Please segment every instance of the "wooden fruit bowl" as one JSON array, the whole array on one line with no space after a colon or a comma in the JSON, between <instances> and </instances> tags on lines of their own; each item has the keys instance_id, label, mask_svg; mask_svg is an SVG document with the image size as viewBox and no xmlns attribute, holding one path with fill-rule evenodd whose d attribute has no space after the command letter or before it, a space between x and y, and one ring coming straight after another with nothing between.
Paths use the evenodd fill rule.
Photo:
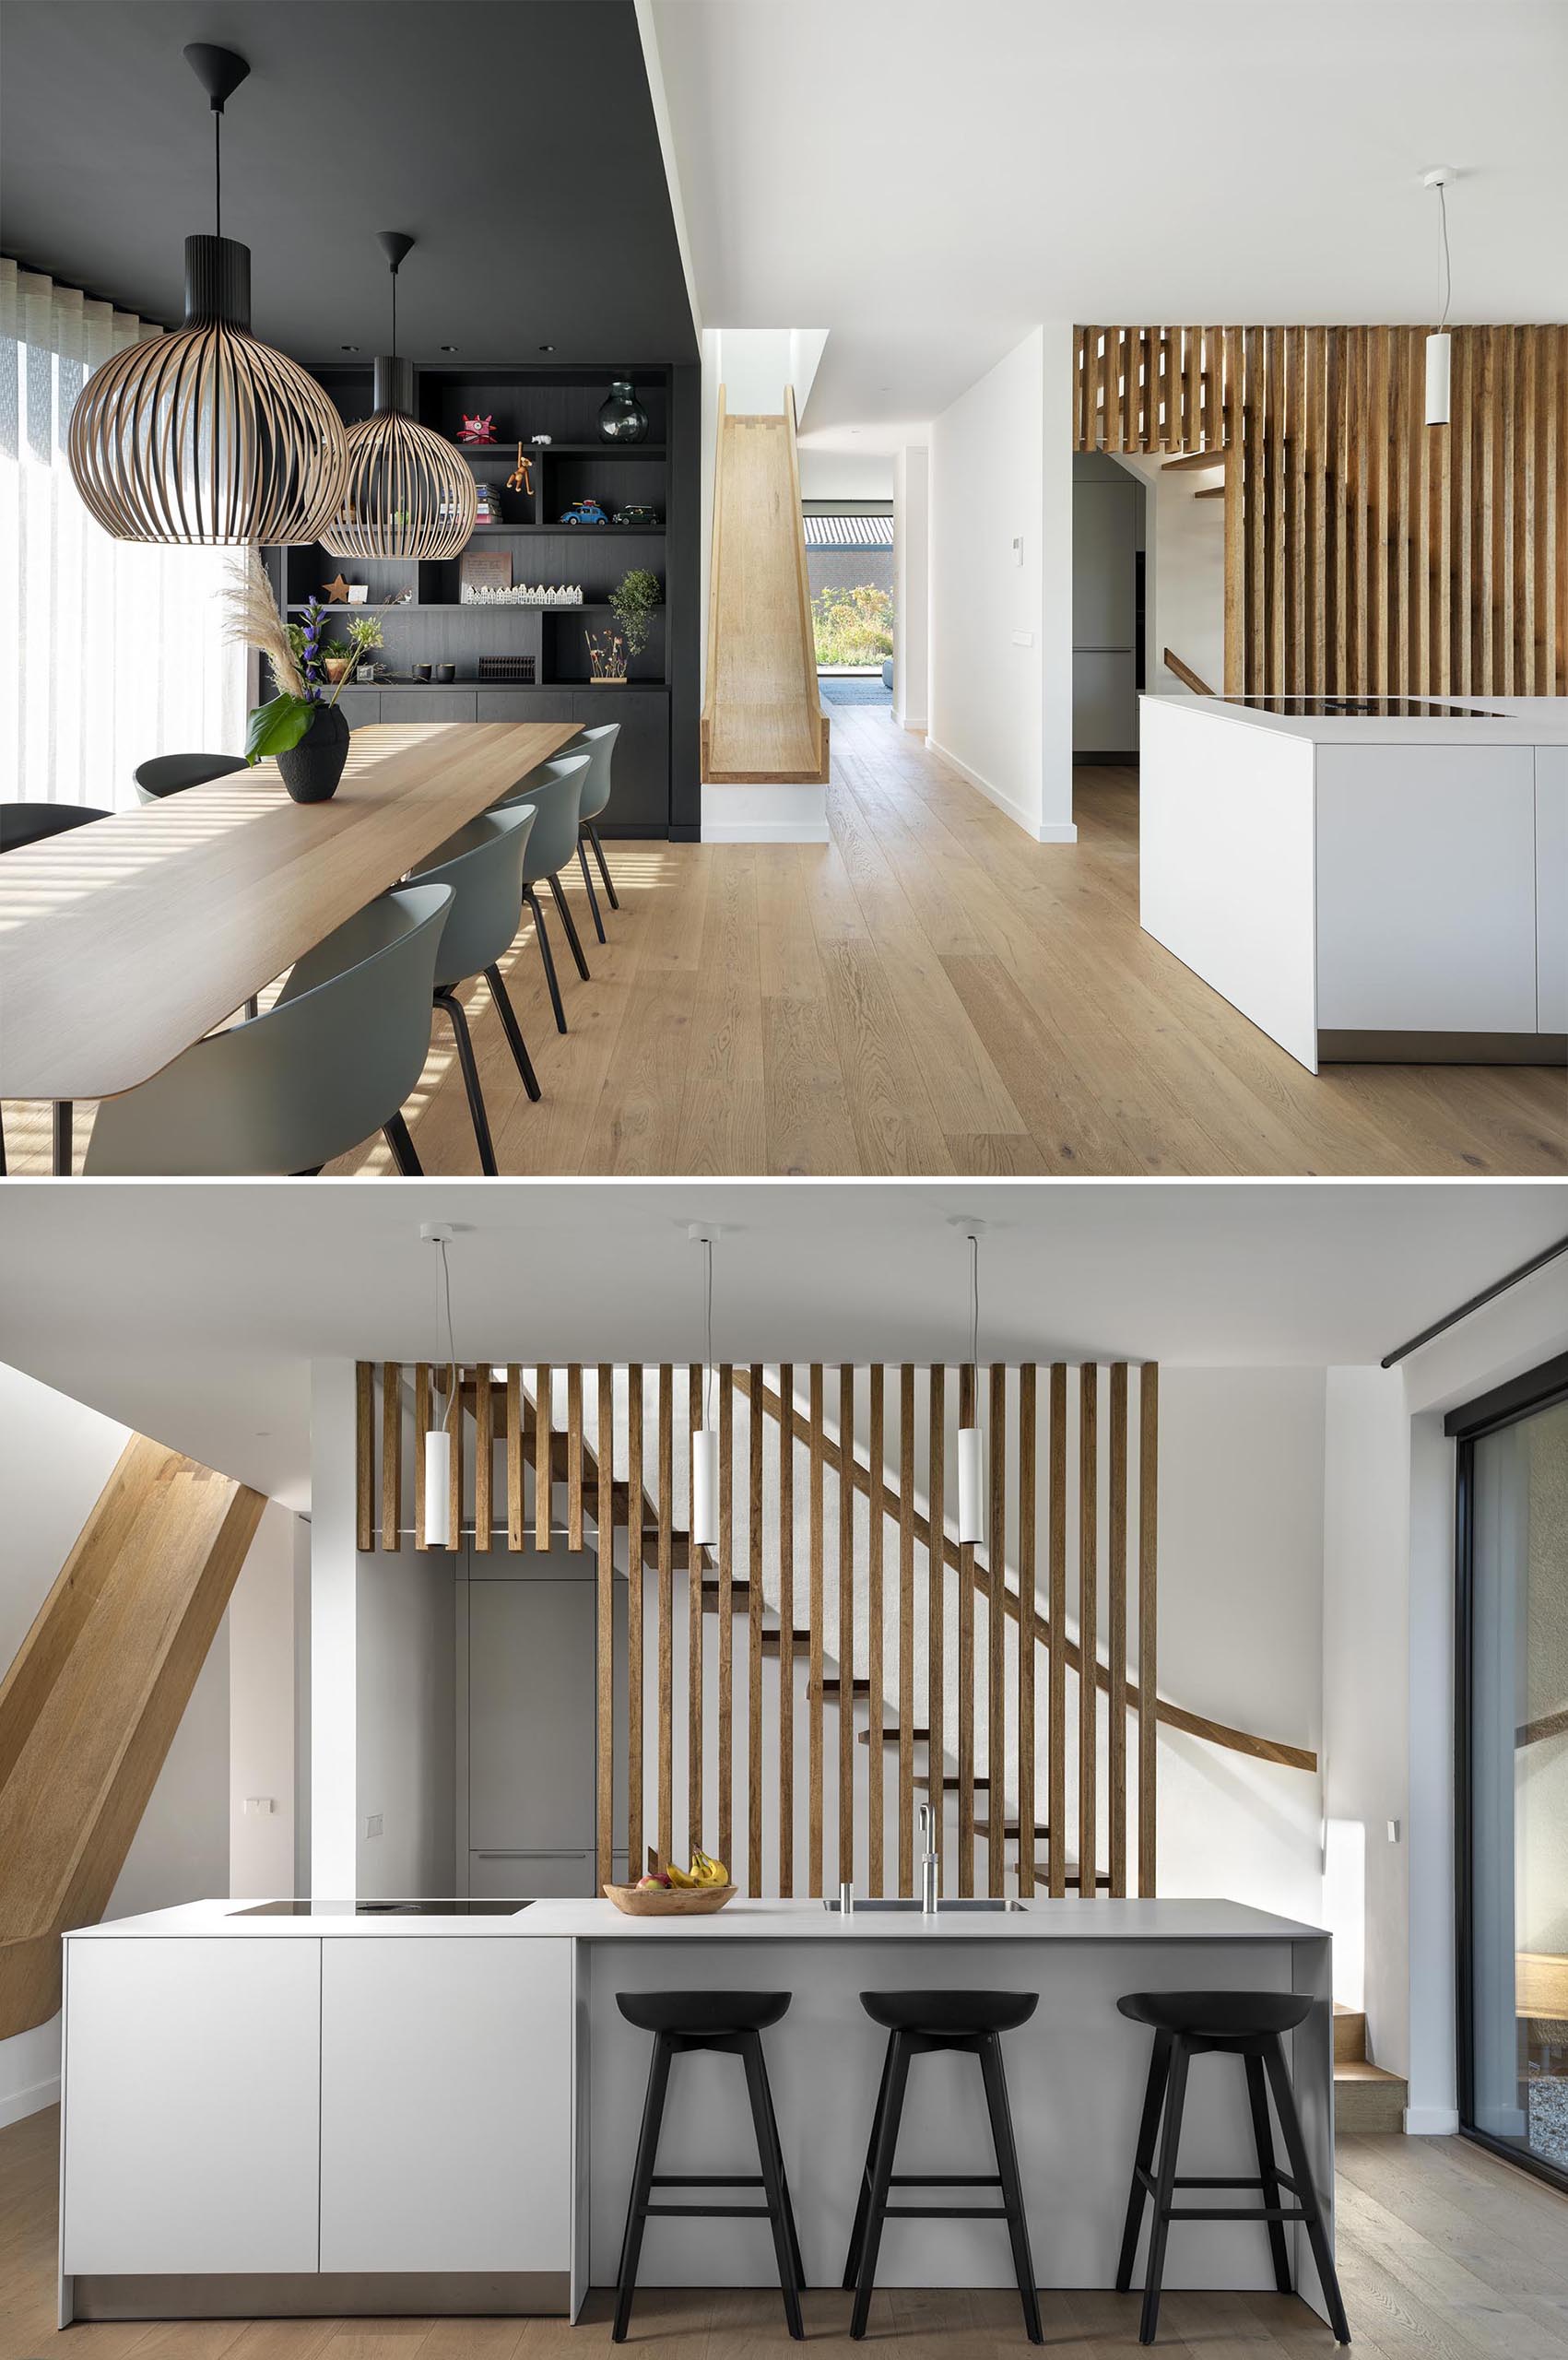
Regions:
<instances>
[{"instance_id":1,"label":"wooden fruit bowl","mask_svg":"<svg viewBox=\"0 0 1568 2360\"><path fill-rule=\"evenodd\" d=\"M737 1887L733 1883L688 1889L645 1889L606 1882L601 1890L619 1910L631 1917L682 1917L715 1914L734 1896Z\"/></svg>"}]
</instances>

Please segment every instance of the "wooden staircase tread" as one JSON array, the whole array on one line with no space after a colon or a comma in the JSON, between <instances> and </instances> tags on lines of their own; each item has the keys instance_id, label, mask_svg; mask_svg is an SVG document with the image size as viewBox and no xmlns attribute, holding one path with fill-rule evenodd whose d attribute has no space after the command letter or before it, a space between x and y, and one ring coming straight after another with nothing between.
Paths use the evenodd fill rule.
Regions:
<instances>
[{"instance_id":1,"label":"wooden staircase tread","mask_svg":"<svg viewBox=\"0 0 1568 2360\"><path fill-rule=\"evenodd\" d=\"M1081 1882L1079 1863L1067 1862L1064 1873L1064 1882L1070 1887L1078 1887ZM1049 1867L1036 1864L1034 1881L1037 1887L1049 1885L1051 1873ZM1110 1886L1109 1871L1097 1871L1094 1880L1096 1888Z\"/></svg>"},{"instance_id":2,"label":"wooden staircase tread","mask_svg":"<svg viewBox=\"0 0 1568 2360\"><path fill-rule=\"evenodd\" d=\"M1021 1835L1021 1821L1017 1817L1004 1819L1001 1830L1004 1839L1016 1839ZM975 1835L989 1839L991 1832L990 1819L975 1821ZM1048 1823L1035 1822L1034 1832L1036 1840L1048 1840L1050 1832Z\"/></svg>"},{"instance_id":3,"label":"wooden staircase tread","mask_svg":"<svg viewBox=\"0 0 1568 2360\"><path fill-rule=\"evenodd\" d=\"M943 1788L949 1791L958 1791L961 1783L959 1774L945 1775L941 1781ZM915 1788L929 1790L935 1783L931 1774L921 1774L914 1776L913 1783ZM990 1782L987 1775L976 1773L971 1782L975 1789L988 1789Z\"/></svg>"},{"instance_id":4,"label":"wooden staircase tread","mask_svg":"<svg viewBox=\"0 0 1568 2360\"><path fill-rule=\"evenodd\" d=\"M1408 2087L1408 2077L1376 2066L1364 2059L1335 2059L1334 2079L1336 2083Z\"/></svg>"},{"instance_id":5,"label":"wooden staircase tread","mask_svg":"<svg viewBox=\"0 0 1568 2360\"><path fill-rule=\"evenodd\" d=\"M881 1734L883 1745L893 1746L900 1744L902 1733L898 1726L884 1725ZM908 1733L914 1743L929 1743L929 1729L924 1726L916 1726ZM871 1731L867 1729L858 1732L857 1742L867 1747L871 1741Z\"/></svg>"}]
</instances>

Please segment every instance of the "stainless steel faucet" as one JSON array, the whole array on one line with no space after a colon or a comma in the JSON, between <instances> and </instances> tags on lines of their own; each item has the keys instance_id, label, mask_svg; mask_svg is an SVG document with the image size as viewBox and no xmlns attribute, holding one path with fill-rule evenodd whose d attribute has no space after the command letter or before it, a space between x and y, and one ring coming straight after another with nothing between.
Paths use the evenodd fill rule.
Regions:
<instances>
[{"instance_id":1,"label":"stainless steel faucet","mask_svg":"<svg viewBox=\"0 0 1568 2360\"><path fill-rule=\"evenodd\" d=\"M929 1803L921 1803L918 1808L917 1823L923 1847L921 1861L921 1888L923 1914L937 1915L938 1904L938 1858L935 1846L935 1823L933 1809Z\"/></svg>"}]
</instances>

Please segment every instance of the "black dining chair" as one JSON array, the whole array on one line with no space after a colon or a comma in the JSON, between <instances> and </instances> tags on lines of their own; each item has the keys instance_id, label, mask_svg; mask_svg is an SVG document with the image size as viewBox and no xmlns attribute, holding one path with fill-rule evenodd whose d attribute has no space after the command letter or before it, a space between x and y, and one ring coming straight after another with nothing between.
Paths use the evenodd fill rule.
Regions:
<instances>
[{"instance_id":1,"label":"black dining chair","mask_svg":"<svg viewBox=\"0 0 1568 2360\"><path fill-rule=\"evenodd\" d=\"M133 775L137 797L143 804L164 799L195 786L248 768L244 758L207 752L192 752L152 757L136 766Z\"/></svg>"},{"instance_id":2,"label":"black dining chair","mask_svg":"<svg viewBox=\"0 0 1568 2360\"><path fill-rule=\"evenodd\" d=\"M0 855L53 837L111 815L97 807L24 801L0 802ZM53 1170L58 1176L68 1176L72 1168L72 1102L63 1101L55 1103L53 1117ZM0 1126L0 1177L7 1172L3 1129Z\"/></svg>"}]
</instances>

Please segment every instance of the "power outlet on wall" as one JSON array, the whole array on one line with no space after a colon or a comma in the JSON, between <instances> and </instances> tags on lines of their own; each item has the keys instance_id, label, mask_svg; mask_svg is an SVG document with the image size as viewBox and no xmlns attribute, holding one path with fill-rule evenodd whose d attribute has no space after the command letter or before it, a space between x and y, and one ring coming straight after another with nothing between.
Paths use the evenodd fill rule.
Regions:
<instances>
[{"instance_id":1,"label":"power outlet on wall","mask_svg":"<svg viewBox=\"0 0 1568 2360\"><path fill-rule=\"evenodd\" d=\"M365 1823L365 1832L367 1838L376 1838L382 1836L383 1830L383 1813L378 1812L367 1816Z\"/></svg>"}]
</instances>

